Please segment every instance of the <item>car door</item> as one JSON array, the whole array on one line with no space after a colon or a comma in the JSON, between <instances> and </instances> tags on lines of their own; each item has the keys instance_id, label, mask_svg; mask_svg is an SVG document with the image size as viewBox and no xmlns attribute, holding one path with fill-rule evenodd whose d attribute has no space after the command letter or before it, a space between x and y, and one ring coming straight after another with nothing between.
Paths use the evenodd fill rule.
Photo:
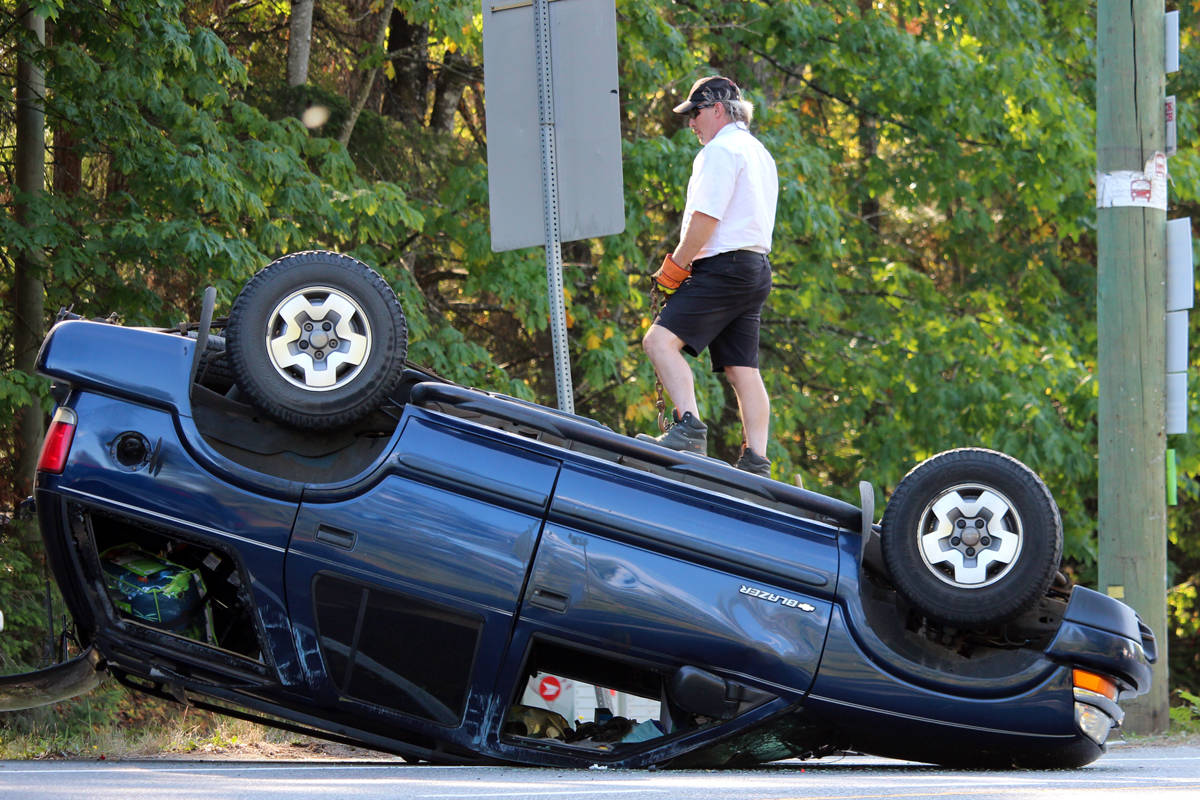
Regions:
<instances>
[{"instance_id":1,"label":"car door","mask_svg":"<svg viewBox=\"0 0 1200 800\"><path fill-rule=\"evenodd\" d=\"M510 631L560 462L520 446L520 438L410 408L394 451L381 470L359 484L309 491L301 506L285 562L288 605L311 689L320 702L418 730L436 728L438 737L483 713Z\"/></svg>"},{"instance_id":2,"label":"car door","mask_svg":"<svg viewBox=\"0 0 1200 800\"><path fill-rule=\"evenodd\" d=\"M668 672L688 665L798 698L810 688L825 643L839 567L835 526L775 511L730 497L608 464L578 460L564 463L524 599L509 668L518 677L543 666L529 663L530 654L549 651L557 664L594 664L602 652L616 673L643 663ZM552 649L538 645L538 640L557 642ZM575 659L563 650L579 650Z\"/></svg>"}]
</instances>

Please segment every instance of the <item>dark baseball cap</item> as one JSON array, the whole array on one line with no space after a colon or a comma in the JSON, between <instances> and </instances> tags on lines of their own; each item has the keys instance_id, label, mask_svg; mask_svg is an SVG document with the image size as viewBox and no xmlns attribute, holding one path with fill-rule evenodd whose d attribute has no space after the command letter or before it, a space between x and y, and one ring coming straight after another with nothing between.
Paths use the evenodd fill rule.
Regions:
<instances>
[{"instance_id":1,"label":"dark baseball cap","mask_svg":"<svg viewBox=\"0 0 1200 800\"><path fill-rule=\"evenodd\" d=\"M736 84L728 78L720 76L710 76L697 80L692 86L686 101L674 107L673 111L678 114L685 114L697 107L710 106L718 102L741 99L741 93Z\"/></svg>"}]
</instances>

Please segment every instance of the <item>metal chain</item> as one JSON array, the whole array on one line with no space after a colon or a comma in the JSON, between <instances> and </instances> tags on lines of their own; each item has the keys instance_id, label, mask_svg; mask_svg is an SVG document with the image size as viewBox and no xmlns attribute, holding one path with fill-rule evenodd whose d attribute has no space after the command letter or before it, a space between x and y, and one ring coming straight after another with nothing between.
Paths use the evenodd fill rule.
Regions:
<instances>
[{"instance_id":1,"label":"metal chain","mask_svg":"<svg viewBox=\"0 0 1200 800\"><path fill-rule=\"evenodd\" d=\"M655 404L657 411L657 423L661 432L666 433L668 429L665 410L666 406L664 395L663 385L655 369ZM652 321L657 319L662 305L662 295L656 281L651 286L650 294L652 315Z\"/></svg>"}]
</instances>

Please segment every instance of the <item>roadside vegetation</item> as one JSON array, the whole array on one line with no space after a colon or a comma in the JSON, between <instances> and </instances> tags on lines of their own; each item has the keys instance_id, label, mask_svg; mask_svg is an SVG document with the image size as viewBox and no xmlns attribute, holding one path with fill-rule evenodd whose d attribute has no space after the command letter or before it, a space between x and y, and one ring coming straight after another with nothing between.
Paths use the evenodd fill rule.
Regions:
<instances>
[{"instance_id":1,"label":"roadside vegetation","mask_svg":"<svg viewBox=\"0 0 1200 800\"><path fill-rule=\"evenodd\" d=\"M193 758L214 757L296 758L333 757L344 758L351 754L383 759L385 755L332 743L130 692L106 676L99 687L86 695L51 706L6 715L5 724L0 727L0 759L65 758L108 760L173 756Z\"/></svg>"},{"instance_id":2,"label":"roadside vegetation","mask_svg":"<svg viewBox=\"0 0 1200 800\"><path fill-rule=\"evenodd\" d=\"M778 160L782 188L775 237L775 289L764 318L763 367L773 401L773 459L781 476L854 501L858 479L869 478L883 498L917 460L952 446L986 446L1009 452L1041 473L1062 507L1068 572L1081 583L1095 585L1097 465L1094 4L1062 0L741 2L616 0L626 232L563 246L576 410L629 434L654 429L653 376L638 344L650 321L647 277L676 239L695 140L671 108L698 76L717 72L741 82L758 108L753 127ZM319 247L347 252L376 267L397 290L410 324L410 357L459 382L552 404L555 392L542 253L539 249L490 252L481 20L478 0L319 0L315 3L232 0L0 0L0 206L0 612L0 671L48 664L59 647L65 609L53 595L35 527L17 518L50 401L47 382L31 373L36 347L61 307L130 324L171 325L197 318L203 287L217 287L219 316L252 273L284 253ZM1169 441L1180 457L1180 501L1169 513L1169 651L1176 724L1194 726L1200 669L1200 449L1194 435ZM140 709L115 688L88 699L0 719L0 748L73 752L124 714L121 734L181 716L179 710ZM1182 68L1167 83L1179 106L1179 153L1170 160L1172 217L1200 218L1200 152L1195 145L1200 93L1196 3L1167 3L1182 12ZM701 374L698 389L716 455L732 461L739 445L736 407L721 381ZM44 77L39 138L30 145L29 104L17 102L33 73ZM25 22L25 8L45 19L44 45ZM299 118L315 108L329 113L309 128ZM44 177L32 192L22 177L32 168ZM1193 387L1190 418L1200 420L1200 402ZM204 722L196 736L225 736ZM308 26L294 9L313 8Z\"/></svg>"},{"instance_id":3,"label":"roadside vegetation","mask_svg":"<svg viewBox=\"0 0 1200 800\"><path fill-rule=\"evenodd\" d=\"M1180 702L1171 708L1171 727L1173 731L1194 735L1200 735L1200 696L1181 688L1176 693Z\"/></svg>"}]
</instances>

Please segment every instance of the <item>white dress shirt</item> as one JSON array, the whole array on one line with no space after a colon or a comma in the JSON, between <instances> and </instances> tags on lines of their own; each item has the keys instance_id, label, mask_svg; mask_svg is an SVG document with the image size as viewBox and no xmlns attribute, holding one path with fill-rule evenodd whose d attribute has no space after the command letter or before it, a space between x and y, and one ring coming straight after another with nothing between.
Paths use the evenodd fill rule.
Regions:
<instances>
[{"instance_id":1,"label":"white dress shirt","mask_svg":"<svg viewBox=\"0 0 1200 800\"><path fill-rule=\"evenodd\" d=\"M694 212L698 211L719 220L715 231L697 255L697 259L737 250L768 253L771 247L778 192L778 178L775 162L760 141L750 133L744 122L726 124L696 155L688 186L683 225L684 236Z\"/></svg>"}]
</instances>

